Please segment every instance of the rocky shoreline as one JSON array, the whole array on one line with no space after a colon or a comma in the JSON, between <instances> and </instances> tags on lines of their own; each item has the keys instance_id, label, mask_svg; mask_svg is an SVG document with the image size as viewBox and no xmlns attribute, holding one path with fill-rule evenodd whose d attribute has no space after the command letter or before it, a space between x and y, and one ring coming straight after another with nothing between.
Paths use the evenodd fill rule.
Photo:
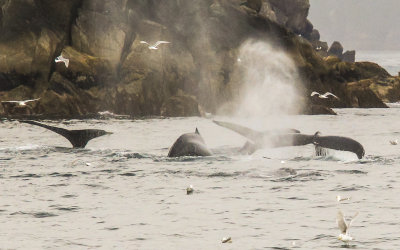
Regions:
<instances>
[{"instance_id":1,"label":"rocky shoreline","mask_svg":"<svg viewBox=\"0 0 400 250\"><path fill-rule=\"evenodd\" d=\"M300 90L304 103L303 114L333 114L331 108L357 107L364 108L386 108L385 102L394 102L400 100L400 77L391 76L377 64L368 62L354 62L355 51L343 51L343 47L336 41L329 49L327 43L320 41L319 33L307 18L310 5L308 0L249 0L245 3L234 0L216 0L172 1L150 0L146 1L106 0L91 1L87 0L38 0L34 1L0 1L0 101L41 98L24 106L0 105L0 116L12 118L25 117L52 118L92 117L104 110L131 117L156 116L198 116L207 112L218 113L219 107L231 102L238 91L238 77L233 73L240 45L249 38L266 41L273 46L284 50L292 59L298 69L302 84ZM139 41L156 41L161 38L172 42L154 53ZM321 100L309 97L312 91L335 93L340 99ZM69 67L53 61L60 54L69 59Z\"/></svg>"}]
</instances>

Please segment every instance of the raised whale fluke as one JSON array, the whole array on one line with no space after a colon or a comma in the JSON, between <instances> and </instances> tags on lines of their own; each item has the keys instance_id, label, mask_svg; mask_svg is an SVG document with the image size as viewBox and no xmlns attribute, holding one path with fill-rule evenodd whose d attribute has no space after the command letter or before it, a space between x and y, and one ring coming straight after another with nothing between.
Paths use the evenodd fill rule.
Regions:
<instances>
[{"instance_id":1,"label":"raised whale fluke","mask_svg":"<svg viewBox=\"0 0 400 250\"><path fill-rule=\"evenodd\" d=\"M197 128L196 129L194 133L187 133L180 136L175 142L170 149L168 155L168 157L192 156L208 156L212 155L211 151L208 149L204 141Z\"/></svg>"},{"instance_id":2,"label":"raised whale fluke","mask_svg":"<svg viewBox=\"0 0 400 250\"><path fill-rule=\"evenodd\" d=\"M300 133L300 131L295 129L283 129L277 130L263 131L263 132L255 130L236 124L227 122L217 121L213 120L213 122L220 126L227 128L251 140L255 142L261 139L263 136L273 134L295 133Z\"/></svg>"},{"instance_id":3,"label":"raised whale fluke","mask_svg":"<svg viewBox=\"0 0 400 250\"><path fill-rule=\"evenodd\" d=\"M319 136L319 133L316 133L316 134L313 141L314 145L324 148L326 148L343 151L347 151L355 153L360 160L365 154L365 151L362 145L358 142L353 139L347 137L335 136Z\"/></svg>"},{"instance_id":4,"label":"raised whale fluke","mask_svg":"<svg viewBox=\"0 0 400 250\"><path fill-rule=\"evenodd\" d=\"M347 151L355 153L360 160L363 157L365 153L363 146L358 142L351 138L338 136L320 136L319 131L313 135L300 134L300 131L294 129L282 130L276 130L261 132L245 127L236 124L225 122L214 121L214 123L234 131L242 135L252 141L252 143L247 142L243 148L239 151L245 152L250 154L261 148L268 147L302 146L300 145L315 144L317 155L322 152L321 148L325 148L343 151Z\"/></svg>"},{"instance_id":5,"label":"raised whale fluke","mask_svg":"<svg viewBox=\"0 0 400 250\"><path fill-rule=\"evenodd\" d=\"M92 139L108 134L112 134L111 132L107 132L103 130L93 129L70 130L51 126L34 121L28 120L21 120L18 122L26 123L39 126L50 130L64 137L70 141L74 148L84 148L88 142Z\"/></svg>"}]
</instances>

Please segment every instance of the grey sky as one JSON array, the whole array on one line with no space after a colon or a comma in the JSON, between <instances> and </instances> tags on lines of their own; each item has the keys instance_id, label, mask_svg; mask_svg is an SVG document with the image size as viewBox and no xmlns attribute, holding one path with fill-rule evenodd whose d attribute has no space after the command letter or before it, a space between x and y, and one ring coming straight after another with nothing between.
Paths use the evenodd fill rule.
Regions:
<instances>
[{"instance_id":1,"label":"grey sky","mask_svg":"<svg viewBox=\"0 0 400 250\"><path fill-rule=\"evenodd\" d=\"M336 40L340 41L346 50L400 50L400 0L310 0L311 6L309 17L315 28L320 31L322 41L326 41L330 44Z\"/></svg>"}]
</instances>

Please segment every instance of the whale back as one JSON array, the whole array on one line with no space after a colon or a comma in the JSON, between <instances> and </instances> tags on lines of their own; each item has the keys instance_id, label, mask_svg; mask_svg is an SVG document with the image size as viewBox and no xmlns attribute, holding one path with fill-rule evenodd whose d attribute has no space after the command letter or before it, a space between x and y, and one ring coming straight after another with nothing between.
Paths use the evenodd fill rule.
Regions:
<instances>
[{"instance_id":1,"label":"whale back","mask_svg":"<svg viewBox=\"0 0 400 250\"><path fill-rule=\"evenodd\" d=\"M192 156L208 156L212 155L212 153L207 147L203 139L197 129L194 133L187 133L180 136L175 142L170 149L168 155L168 157Z\"/></svg>"},{"instance_id":2,"label":"whale back","mask_svg":"<svg viewBox=\"0 0 400 250\"><path fill-rule=\"evenodd\" d=\"M20 122L34 125L42 127L52 131L62 136L68 140L69 140L73 147L76 148L84 148L90 140L106 134L112 134L109 132L107 132L103 130L93 129L71 130L56 127L40 123L35 121L27 120L20 120Z\"/></svg>"}]
</instances>

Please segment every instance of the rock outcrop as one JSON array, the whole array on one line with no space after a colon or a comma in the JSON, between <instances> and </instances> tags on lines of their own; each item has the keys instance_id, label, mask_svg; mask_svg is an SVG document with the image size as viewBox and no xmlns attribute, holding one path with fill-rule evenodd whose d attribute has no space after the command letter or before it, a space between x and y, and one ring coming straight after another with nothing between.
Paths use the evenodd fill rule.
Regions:
<instances>
[{"instance_id":1,"label":"rock outcrop","mask_svg":"<svg viewBox=\"0 0 400 250\"><path fill-rule=\"evenodd\" d=\"M202 0L184 1L172 0L122 1L100 0L96 1L82 0L43 0L29 1L16 0L0 2L0 100L41 98L37 105L19 113L52 117L64 117L83 116L105 110L118 114L137 116L156 115L177 116L200 115L202 111L215 112L222 104L233 103L241 85L250 83L238 82L238 72L234 73L240 47L248 38L267 42L275 48L285 50L299 70L299 92L303 93L303 98L308 99L311 91L331 91L340 97L341 102L324 104L324 109L317 104L307 105L303 113L331 112L325 110L334 107L356 107L383 106L376 101L384 96L364 85L353 83L378 76L382 79L389 77L386 71L374 64L362 63L346 63L354 57L354 52L344 52L340 45L328 47L326 43L319 41L320 35L307 18L310 5L308 0L249 0L244 4L237 0ZM143 40L152 43L158 40L166 40L172 43L162 45L156 50L150 50ZM60 54L70 60L68 67L54 62L54 58ZM0 111L3 115L12 116L14 111ZM331 53L338 57L326 57Z\"/></svg>"}]
</instances>

